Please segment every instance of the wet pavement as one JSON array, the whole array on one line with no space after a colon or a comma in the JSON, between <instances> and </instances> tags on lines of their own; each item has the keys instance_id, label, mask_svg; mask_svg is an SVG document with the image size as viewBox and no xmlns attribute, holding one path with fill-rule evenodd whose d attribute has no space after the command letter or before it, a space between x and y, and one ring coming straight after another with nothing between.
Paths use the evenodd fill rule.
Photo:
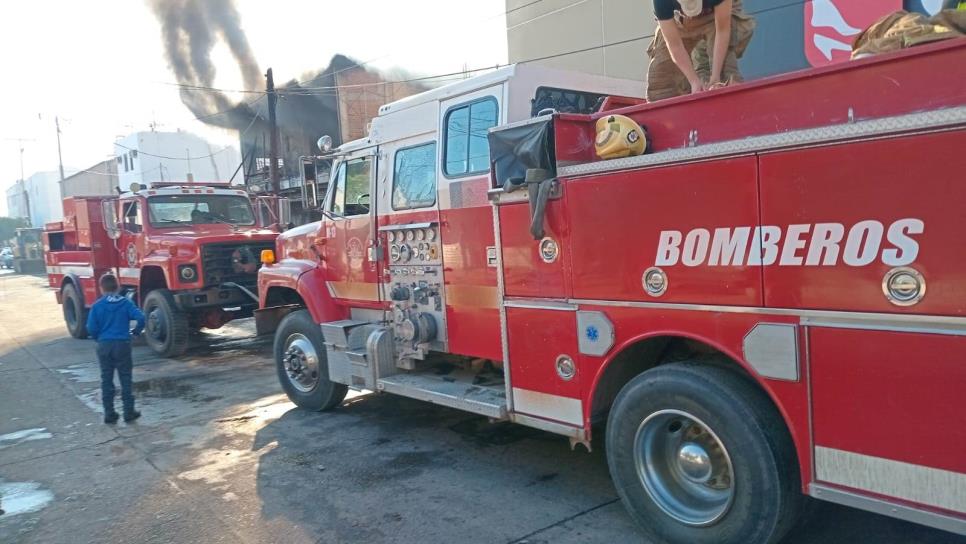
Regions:
<instances>
[{"instance_id":1,"label":"wet pavement","mask_svg":"<svg viewBox=\"0 0 966 544\"><path fill-rule=\"evenodd\" d=\"M0 542L5 544L115 542L294 543L363 542L586 543L643 542L614 494L601 447L591 453L571 452L565 439L528 428L501 423L420 402L383 395L354 394L336 411L322 414L299 411L280 393L271 356L271 338L254 338L250 319L194 337L190 351L178 360L155 358L145 346L135 347L135 390L143 418L130 425L105 426L101 421L98 373L91 342L67 338L58 307L43 278L0 274L0 499L5 513L0 516ZM848 543L921 544L963 543L965 539L890 519L831 505L820 505L814 522L787 540L788 544Z\"/></svg>"}]
</instances>

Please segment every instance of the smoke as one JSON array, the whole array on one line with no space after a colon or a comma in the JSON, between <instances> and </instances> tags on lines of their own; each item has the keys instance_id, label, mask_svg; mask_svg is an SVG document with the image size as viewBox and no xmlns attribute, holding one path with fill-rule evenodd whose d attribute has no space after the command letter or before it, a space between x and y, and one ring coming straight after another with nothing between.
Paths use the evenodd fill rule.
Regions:
<instances>
[{"instance_id":1,"label":"smoke","mask_svg":"<svg viewBox=\"0 0 966 544\"><path fill-rule=\"evenodd\" d=\"M264 89L260 70L247 39L241 27L240 17L233 0L146 0L161 24L161 31L168 63L179 85L193 87L214 87L216 69L211 60L211 51L220 41L226 44L239 67L245 89ZM180 93L182 101L196 117L204 118L205 122L228 128L239 128L251 120L252 114L245 103L237 103L222 91L193 89L183 87Z\"/></svg>"},{"instance_id":2,"label":"smoke","mask_svg":"<svg viewBox=\"0 0 966 544\"><path fill-rule=\"evenodd\" d=\"M222 43L227 46L235 60L246 90L264 90L263 77L241 25L241 19L233 0L146 0L161 25L161 34L168 63L178 83L183 86L180 93L182 101L197 118L208 124L239 131L242 155L246 165L246 179L258 174L264 166L270 134L268 123L268 102L262 94L251 95L246 102L236 102L231 96L215 88L216 68L210 57L214 47ZM341 143L342 136L359 137L378 106L427 88L419 83L404 84L392 83L412 78L409 74L399 69L389 73L366 68L344 55L336 54L326 68L301 75L300 79L277 85L279 99L276 114L283 179L298 176L299 157L316 153L315 143L322 134L330 135L337 146ZM347 126L342 126L343 116Z\"/></svg>"}]
</instances>

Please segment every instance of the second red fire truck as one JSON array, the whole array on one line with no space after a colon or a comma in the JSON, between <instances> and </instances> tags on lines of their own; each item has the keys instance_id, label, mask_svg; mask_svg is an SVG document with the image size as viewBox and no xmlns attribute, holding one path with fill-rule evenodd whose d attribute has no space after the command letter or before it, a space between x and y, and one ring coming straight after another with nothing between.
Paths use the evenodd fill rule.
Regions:
<instances>
[{"instance_id":1,"label":"second red fire truck","mask_svg":"<svg viewBox=\"0 0 966 544\"><path fill-rule=\"evenodd\" d=\"M149 346L161 356L178 356L187 349L190 332L205 328L216 329L233 319L251 316L257 302L256 283L260 251L273 247L280 225L287 224L285 200L281 201L275 218L269 220L262 201L256 211L248 194L225 183L202 184L169 182L136 188L119 196L71 197L64 200L64 221L46 225L44 239L49 285L56 290L58 302L62 304L65 322L72 337L87 338L86 317L88 309L100 295L96 279L109 271L117 275L123 291L142 307L147 319L144 336Z\"/></svg>"},{"instance_id":2,"label":"second red fire truck","mask_svg":"<svg viewBox=\"0 0 966 544\"><path fill-rule=\"evenodd\" d=\"M966 267L961 240L966 228L966 71L966 43L959 40L778 77L693 96L615 109L625 101L606 99L590 114L573 103L594 103L607 89L580 87L565 78L534 85L522 65L384 106L368 138L339 147L321 221L282 234L259 274L261 331L274 329L278 377L289 398L305 409L335 408L351 388L403 395L557 433L589 447L593 431L602 432L614 485L629 512L653 541L677 543L774 543L794 526L807 497L836 502L966 535ZM647 154L605 161L597 155L613 138L625 138L629 148L646 136Z\"/></svg>"}]
</instances>

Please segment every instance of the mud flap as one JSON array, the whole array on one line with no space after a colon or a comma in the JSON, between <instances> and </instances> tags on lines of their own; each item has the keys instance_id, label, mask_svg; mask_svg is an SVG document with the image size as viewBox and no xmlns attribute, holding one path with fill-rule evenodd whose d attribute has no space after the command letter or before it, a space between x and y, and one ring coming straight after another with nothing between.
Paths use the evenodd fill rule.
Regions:
<instances>
[{"instance_id":1,"label":"mud flap","mask_svg":"<svg viewBox=\"0 0 966 544\"><path fill-rule=\"evenodd\" d=\"M295 304L287 305L255 310L254 314L256 329L256 334L260 336L274 333L277 330L278 326L284 317L293 312L302 309L302 306Z\"/></svg>"}]
</instances>

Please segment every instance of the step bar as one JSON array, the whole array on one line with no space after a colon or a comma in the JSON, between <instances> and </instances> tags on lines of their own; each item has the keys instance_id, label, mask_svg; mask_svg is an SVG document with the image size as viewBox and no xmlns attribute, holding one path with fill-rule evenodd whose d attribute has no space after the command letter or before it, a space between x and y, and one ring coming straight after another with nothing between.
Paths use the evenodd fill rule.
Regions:
<instances>
[{"instance_id":1,"label":"step bar","mask_svg":"<svg viewBox=\"0 0 966 544\"><path fill-rule=\"evenodd\" d=\"M481 386L458 380L451 381L428 375L402 373L377 380L377 390L453 408L504 421L508 417L505 390L504 386Z\"/></svg>"}]
</instances>

